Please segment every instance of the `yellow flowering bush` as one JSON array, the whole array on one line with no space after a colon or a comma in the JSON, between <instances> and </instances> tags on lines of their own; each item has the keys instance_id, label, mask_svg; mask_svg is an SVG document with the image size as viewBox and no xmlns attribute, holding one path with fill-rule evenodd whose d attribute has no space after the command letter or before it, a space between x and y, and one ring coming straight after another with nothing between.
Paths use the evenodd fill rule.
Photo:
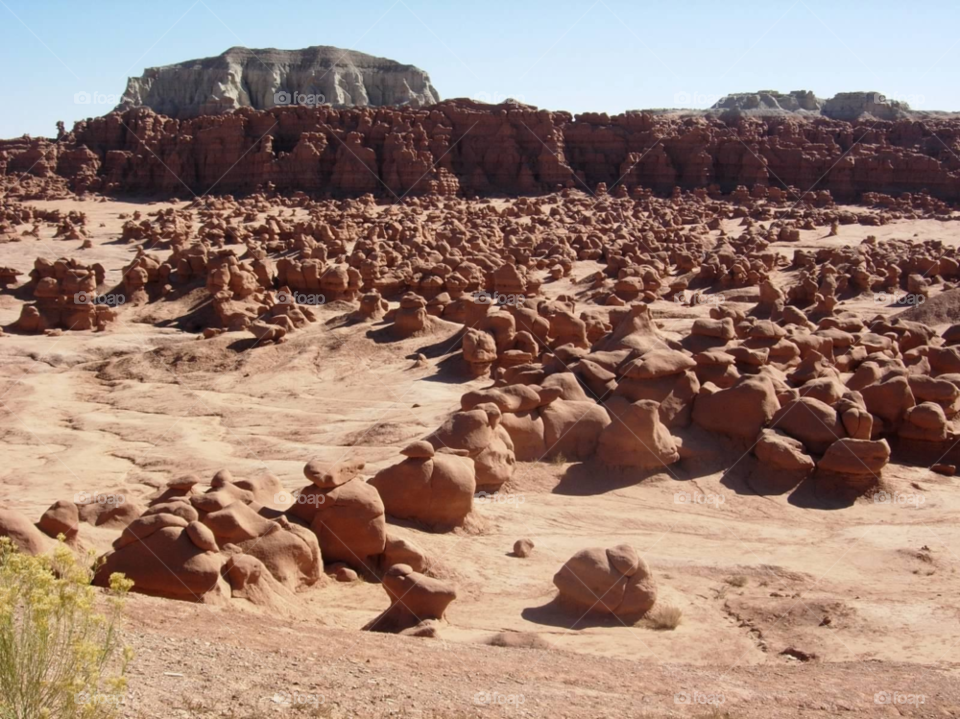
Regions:
<instances>
[{"instance_id":1,"label":"yellow flowering bush","mask_svg":"<svg viewBox=\"0 0 960 719\"><path fill-rule=\"evenodd\" d=\"M121 645L118 631L123 599L133 583L119 574L111 576L111 589L106 602L97 602L99 594L91 585L93 573L88 566L83 566L62 542L53 554L34 557L20 552L9 538L0 538L0 719L92 719L114 715L125 690L125 670L130 657L129 650Z\"/></svg>"}]
</instances>

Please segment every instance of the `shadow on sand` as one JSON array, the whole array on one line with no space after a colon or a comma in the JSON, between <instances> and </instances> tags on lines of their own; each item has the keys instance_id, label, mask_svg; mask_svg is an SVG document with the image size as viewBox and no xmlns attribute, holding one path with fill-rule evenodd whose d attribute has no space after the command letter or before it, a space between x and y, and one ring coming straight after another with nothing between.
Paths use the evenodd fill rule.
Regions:
<instances>
[{"instance_id":1,"label":"shadow on sand","mask_svg":"<svg viewBox=\"0 0 960 719\"><path fill-rule=\"evenodd\" d=\"M630 626L637 623L641 617L619 617L592 611L585 613L582 608L572 607L560 601L559 595L546 604L536 607L529 607L522 610L521 615L523 619L541 625L571 630L577 630L597 627L608 628L621 628L625 625Z\"/></svg>"}]
</instances>

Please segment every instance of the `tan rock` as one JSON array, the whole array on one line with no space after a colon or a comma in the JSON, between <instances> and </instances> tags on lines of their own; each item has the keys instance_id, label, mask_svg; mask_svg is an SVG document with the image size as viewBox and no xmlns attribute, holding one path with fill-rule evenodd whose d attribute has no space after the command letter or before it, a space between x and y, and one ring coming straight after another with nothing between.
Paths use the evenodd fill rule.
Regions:
<instances>
[{"instance_id":1,"label":"tan rock","mask_svg":"<svg viewBox=\"0 0 960 719\"><path fill-rule=\"evenodd\" d=\"M630 545L621 545L607 550L596 548L582 550L569 559L554 577L554 583L559 591L559 600L562 605L569 606L575 611L602 614L613 614L624 619L636 621L648 612L656 602L657 592L655 583L647 565Z\"/></svg>"}]
</instances>

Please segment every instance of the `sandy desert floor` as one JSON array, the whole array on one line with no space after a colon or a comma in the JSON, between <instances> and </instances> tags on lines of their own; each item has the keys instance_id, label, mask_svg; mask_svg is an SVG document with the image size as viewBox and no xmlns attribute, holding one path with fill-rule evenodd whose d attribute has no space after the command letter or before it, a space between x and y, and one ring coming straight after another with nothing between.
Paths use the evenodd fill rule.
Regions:
<instances>
[{"instance_id":1,"label":"sandy desert floor","mask_svg":"<svg viewBox=\"0 0 960 719\"><path fill-rule=\"evenodd\" d=\"M134 595L129 602L128 634L136 653L124 715L135 717L249 716L590 717L727 716L731 717L960 716L960 478L940 476L922 467L893 462L884 472L885 490L913 500L882 504L866 498L844 507L825 507L804 485L786 494L760 496L750 488L761 467L746 447L730 446L690 429L678 433L690 458L682 468L639 477L587 463L521 462L505 493L478 505L470 528L435 535L398 522L390 529L425 548L459 588L439 640L372 635L356 631L387 605L383 589L375 583L328 583L304 593L290 612L266 612L239 602L212 608ZM334 303L319 310L323 318L278 345L254 347L246 333L229 333L201 342L174 320L198 297L126 308L105 332L68 332L52 337L9 334L0 339L0 504L36 517L55 500L82 492L108 492L141 499L185 472L207 477L226 466L239 478L270 471L292 490L303 485L302 465L309 460L361 456L370 474L396 460L398 450L437 427L469 388L488 386L489 380L464 381L451 360L460 344L456 335L385 342L377 325L338 326L344 309ZM655 571L662 597L683 611L683 623L672 631L571 617L554 611L552 576L569 556L583 547L632 543ZM118 243L121 213L150 208L122 202L64 201L31 204L87 211L93 248L53 238L49 227L37 238L0 244L0 264L27 269L35 258L71 256L102 263L115 281L136 247ZM836 238L805 230L800 243L775 245L782 252L859 241L867 235L960 242L956 224L925 220L876 227L844 226ZM652 309L666 332L681 332L708 310L660 301ZM863 299L841 306L870 316L903 311ZM84 541L104 551L116 534L84 526ZM1 293L0 325L15 321L21 302ZM532 538L537 548L526 560L509 556L515 539ZM502 632L533 648L501 648L486 643ZM756 304L756 288L731 295L726 301ZM577 289L563 281L543 286L548 296ZM587 262L573 272L573 280L597 269ZM422 351L429 361L418 368L412 358Z\"/></svg>"}]
</instances>

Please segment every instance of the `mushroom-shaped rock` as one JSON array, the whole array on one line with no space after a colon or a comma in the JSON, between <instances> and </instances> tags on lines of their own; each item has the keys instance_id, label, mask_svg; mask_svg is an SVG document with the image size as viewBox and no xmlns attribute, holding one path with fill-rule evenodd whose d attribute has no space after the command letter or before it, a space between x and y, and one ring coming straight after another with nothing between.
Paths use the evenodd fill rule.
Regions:
<instances>
[{"instance_id":1,"label":"mushroom-shaped rock","mask_svg":"<svg viewBox=\"0 0 960 719\"><path fill-rule=\"evenodd\" d=\"M110 576L118 571L134 581L133 590L149 595L191 601L206 601L212 598L225 596L225 588L220 575L224 555L197 546L185 527L172 525L160 528L145 537L126 544L104 556L94 578L96 586L109 586Z\"/></svg>"},{"instance_id":2,"label":"mushroom-shaped rock","mask_svg":"<svg viewBox=\"0 0 960 719\"><path fill-rule=\"evenodd\" d=\"M905 414L904 421L899 430L899 437L906 439L924 441L939 442L945 440L947 436L947 419L942 407L934 402L924 402L909 409Z\"/></svg>"},{"instance_id":3,"label":"mushroom-shaped rock","mask_svg":"<svg viewBox=\"0 0 960 719\"><path fill-rule=\"evenodd\" d=\"M406 338L422 333L427 327L430 320L426 308L426 300L413 293L407 293L400 299L400 306L395 315L392 331L397 337Z\"/></svg>"},{"instance_id":4,"label":"mushroom-shaped rock","mask_svg":"<svg viewBox=\"0 0 960 719\"><path fill-rule=\"evenodd\" d=\"M736 367L736 359L728 353L718 349L698 353L694 358L697 364L694 371L701 385L710 382L720 389L728 389L736 384L740 377L740 374Z\"/></svg>"},{"instance_id":5,"label":"mushroom-shaped rock","mask_svg":"<svg viewBox=\"0 0 960 719\"><path fill-rule=\"evenodd\" d=\"M474 461L476 474L477 490L496 491L511 478L516 461L513 444L509 434L500 424L502 414L495 404L484 403L469 411L454 412L442 425L425 439L437 449L465 450Z\"/></svg>"},{"instance_id":6,"label":"mushroom-shaped rock","mask_svg":"<svg viewBox=\"0 0 960 719\"><path fill-rule=\"evenodd\" d=\"M683 353L670 350L655 350L626 365L623 376L613 395L634 402L638 400L653 400L659 403L660 420L668 427L684 427L690 424L693 401L700 389L700 382L694 370L697 362Z\"/></svg>"},{"instance_id":7,"label":"mushroom-shaped rock","mask_svg":"<svg viewBox=\"0 0 960 719\"><path fill-rule=\"evenodd\" d=\"M703 318L695 320L691 329L691 335L697 337L704 337L718 340L718 342L712 344L723 345L728 341L734 339L736 335L733 319L728 318L718 319Z\"/></svg>"},{"instance_id":8,"label":"mushroom-shaped rock","mask_svg":"<svg viewBox=\"0 0 960 719\"><path fill-rule=\"evenodd\" d=\"M221 546L227 543L238 544L245 541L265 536L271 532L279 530L279 526L274 522L260 515L249 506L240 501L235 501L224 508L204 514L202 521L212 532Z\"/></svg>"},{"instance_id":9,"label":"mushroom-shaped rock","mask_svg":"<svg viewBox=\"0 0 960 719\"><path fill-rule=\"evenodd\" d=\"M601 434L613 421L605 407L589 400L583 401L570 401L559 399L540 409L544 427L544 438L547 458L562 457L568 461L587 459L595 455Z\"/></svg>"},{"instance_id":10,"label":"mushroom-shaped rock","mask_svg":"<svg viewBox=\"0 0 960 719\"><path fill-rule=\"evenodd\" d=\"M195 488L201 481L199 477L195 475L184 475L170 480L160 494L151 499L151 505L184 499L189 499L195 492Z\"/></svg>"},{"instance_id":11,"label":"mushroom-shaped rock","mask_svg":"<svg viewBox=\"0 0 960 719\"><path fill-rule=\"evenodd\" d=\"M398 518L416 521L432 528L442 530L460 526L472 509L473 497L476 490L476 480L473 460L442 452L430 457L409 457L397 464L383 469L369 482L379 493L387 514Z\"/></svg>"},{"instance_id":12,"label":"mushroom-shaped rock","mask_svg":"<svg viewBox=\"0 0 960 719\"><path fill-rule=\"evenodd\" d=\"M582 550L569 559L554 577L553 581L559 591L559 602L579 612L609 614L635 621L647 613L656 602L657 592L655 582L647 565L632 546L620 545L609 549L591 548Z\"/></svg>"},{"instance_id":13,"label":"mushroom-shaped rock","mask_svg":"<svg viewBox=\"0 0 960 719\"><path fill-rule=\"evenodd\" d=\"M497 360L497 350L495 340L491 334L475 329L469 329L464 335L462 342L462 348L464 360L469 366L471 375L475 377L481 377L487 374L492 366Z\"/></svg>"},{"instance_id":14,"label":"mushroom-shaped rock","mask_svg":"<svg viewBox=\"0 0 960 719\"><path fill-rule=\"evenodd\" d=\"M824 376L809 381L800 386L798 390L801 396L816 399L833 407L848 389L834 376Z\"/></svg>"},{"instance_id":15,"label":"mushroom-shaped rock","mask_svg":"<svg viewBox=\"0 0 960 719\"><path fill-rule=\"evenodd\" d=\"M860 391L867 408L870 412L883 420L885 430L896 430L899 426L908 410L916 404L908 379L903 376L894 376L882 382L865 387Z\"/></svg>"},{"instance_id":16,"label":"mushroom-shaped rock","mask_svg":"<svg viewBox=\"0 0 960 719\"><path fill-rule=\"evenodd\" d=\"M67 500L59 500L44 512L37 524L38 528L50 537L55 538L62 534L67 542L75 541L79 531L79 512L75 503Z\"/></svg>"},{"instance_id":17,"label":"mushroom-shaped rock","mask_svg":"<svg viewBox=\"0 0 960 719\"><path fill-rule=\"evenodd\" d=\"M815 464L812 458L807 454L803 443L787 435L772 429L764 429L756 443L754 451L758 459L764 464L775 470L787 472L802 472L807 473L813 471Z\"/></svg>"},{"instance_id":18,"label":"mushroom-shaped rock","mask_svg":"<svg viewBox=\"0 0 960 719\"><path fill-rule=\"evenodd\" d=\"M780 406L773 383L768 377L760 375L748 376L744 377L735 385L729 389L721 390L710 384L703 385L694 403L693 421L707 430L753 441L778 410Z\"/></svg>"},{"instance_id":19,"label":"mushroom-shaped rock","mask_svg":"<svg viewBox=\"0 0 960 719\"><path fill-rule=\"evenodd\" d=\"M787 403L774 415L771 426L800 441L808 450L817 454L823 454L831 444L846 435L844 427L833 407L811 397L807 396Z\"/></svg>"},{"instance_id":20,"label":"mushroom-shaped rock","mask_svg":"<svg viewBox=\"0 0 960 719\"><path fill-rule=\"evenodd\" d=\"M324 560L328 562L344 562L357 569L370 569L369 557L383 553L386 531L384 506L377 489L358 477L332 489L322 489L313 485L301 490L294 505L288 511L302 520L308 522L311 529L317 536Z\"/></svg>"},{"instance_id":21,"label":"mushroom-shaped rock","mask_svg":"<svg viewBox=\"0 0 960 719\"><path fill-rule=\"evenodd\" d=\"M432 444L424 440L419 440L410 444L399 452L406 457L422 459L432 458L435 454L435 449Z\"/></svg>"},{"instance_id":22,"label":"mushroom-shaped rock","mask_svg":"<svg viewBox=\"0 0 960 719\"><path fill-rule=\"evenodd\" d=\"M925 375L909 375L908 380L912 392L917 402L924 402L929 401L938 403L949 414L955 414L956 410L955 403L960 395L960 388L955 384L944 379L932 378Z\"/></svg>"},{"instance_id":23,"label":"mushroom-shaped rock","mask_svg":"<svg viewBox=\"0 0 960 719\"><path fill-rule=\"evenodd\" d=\"M293 591L316 584L322 576L323 563L318 537L310 530L290 522L282 516L275 524L279 529L237 544L243 552L258 559L276 581Z\"/></svg>"},{"instance_id":24,"label":"mushroom-shaped rock","mask_svg":"<svg viewBox=\"0 0 960 719\"><path fill-rule=\"evenodd\" d=\"M828 449L818 464L819 470L847 476L877 478L890 459L890 447L886 440L873 441L846 438L835 441Z\"/></svg>"},{"instance_id":25,"label":"mushroom-shaped rock","mask_svg":"<svg viewBox=\"0 0 960 719\"><path fill-rule=\"evenodd\" d=\"M431 620L442 620L447 608L457 597L455 588L445 581L433 578L416 572L409 565L399 564L389 568L383 576L382 585L390 600L390 607L364 627L365 631L398 632L413 628Z\"/></svg>"},{"instance_id":26,"label":"mushroom-shaped rock","mask_svg":"<svg viewBox=\"0 0 960 719\"><path fill-rule=\"evenodd\" d=\"M612 466L631 467L643 469L663 468L679 460L679 453L674 439L659 418L659 404L651 400L641 400L633 403L610 403L609 408L615 419L600 433L597 455L604 463Z\"/></svg>"},{"instance_id":27,"label":"mushroom-shaped rock","mask_svg":"<svg viewBox=\"0 0 960 719\"><path fill-rule=\"evenodd\" d=\"M381 320L389 309L388 304L381 296L379 292L374 291L361 296L359 309L354 314L355 318L364 321L377 321Z\"/></svg>"}]
</instances>

